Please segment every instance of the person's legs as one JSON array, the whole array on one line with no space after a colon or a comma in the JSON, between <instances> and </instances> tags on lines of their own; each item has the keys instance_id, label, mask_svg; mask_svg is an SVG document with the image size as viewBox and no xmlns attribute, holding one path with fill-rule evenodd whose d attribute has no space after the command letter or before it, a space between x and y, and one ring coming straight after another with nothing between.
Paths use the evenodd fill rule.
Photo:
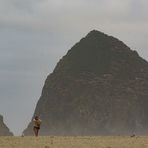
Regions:
<instances>
[{"instance_id":1,"label":"person's legs","mask_svg":"<svg viewBox=\"0 0 148 148\"><path fill-rule=\"evenodd\" d=\"M36 136L38 136L39 129L36 129Z\"/></svg>"},{"instance_id":2,"label":"person's legs","mask_svg":"<svg viewBox=\"0 0 148 148\"><path fill-rule=\"evenodd\" d=\"M36 133L37 131L36 135L37 133L37 137L40 129L40 127L38 127Z\"/></svg>"},{"instance_id":3,"label":"person's legs","mask_svg":"<svg viewBox=\"0 0 148 148\"><path fill-rule=\"evenodd\" d=\"M33 128L35 136L37 136L37 128L35 127Z\"/></svg>"}]
</instances>

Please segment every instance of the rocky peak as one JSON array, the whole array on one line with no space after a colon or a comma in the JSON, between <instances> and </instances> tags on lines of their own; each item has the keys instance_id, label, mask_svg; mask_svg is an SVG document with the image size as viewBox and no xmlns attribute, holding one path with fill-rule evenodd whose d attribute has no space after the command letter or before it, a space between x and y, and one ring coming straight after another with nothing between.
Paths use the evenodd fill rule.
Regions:
<instances>
[{"instance_id":1,"label":"rocky peak","mask_svg":"<svg viewBox=\"0 0 148 148\"><path fill-rule=\"evenodd\" d=\"M67 55L63 57L57 65L54 71L54 72L59 71L64 73L68 73L75 74L79 72L92 72L96 74L97 75L102 75L106 73L112 73L112 68L115 67L120 66L118 67L119 73L118 73L121 77L121 71L127 71L131 68L131 64L129 68L129 62L133 65L135 61L136 66L131 69L135 68L135 71L138 70L142 63L145 63L145 61L141 59L142 60L138 60L139 56L137 52L132 50L126 45L121 41L111 36L109 36L99 31L94 30L87 34L88 35L84 38L83 38L68 51ZM126 69L123 70L121 64L125 64L127 65Z\"/></svg>"}]
</instances>

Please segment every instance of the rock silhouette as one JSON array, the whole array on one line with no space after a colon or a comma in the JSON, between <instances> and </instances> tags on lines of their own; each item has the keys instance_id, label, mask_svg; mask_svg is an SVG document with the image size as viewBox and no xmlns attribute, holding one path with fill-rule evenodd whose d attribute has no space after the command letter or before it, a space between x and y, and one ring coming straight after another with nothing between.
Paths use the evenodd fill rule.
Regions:
<instances>
[{"instance_id":1,"label":"rock silhouette","mask_svg":"<svg viewBox=\"0 0 148 148\"><path fill-rule=\"evenodd\" d=\"M41 96L37 104L34 115L39 115L43 121L40 133L42 135L114 135L118 134L122 135L135 133L136 134L148 134L148 66L148 62L139 56L137 52L131 49L121 41L111 36L109 36L99 31L93 30L84 38L83 38L71 48L65 56L60 60L52 73L47 78L44 85ZM24 130L25 135L32 135L32 123L30 123L25 131Z\"/></svg>"},{"instance_id":2,"label":"rock silhouette","mask_svg":"<svg viewBox=\"0 0 148 148\"><path fill-rule=\"evenodd\" d=\"M3 118L0 114L0 136L13 136L13 134L9 131L8 127L4 124Z\"/></svg>"}]
</instances>

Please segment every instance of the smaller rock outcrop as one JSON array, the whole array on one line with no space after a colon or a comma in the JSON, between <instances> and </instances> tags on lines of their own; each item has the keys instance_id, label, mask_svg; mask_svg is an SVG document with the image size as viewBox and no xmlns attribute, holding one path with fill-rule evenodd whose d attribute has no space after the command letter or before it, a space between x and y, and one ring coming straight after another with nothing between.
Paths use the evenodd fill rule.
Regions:
<instances>
[{"instance_id":1,"label":"smaller rock outcrop","mask_svg":"<svg viewBox=\"0 0 148 148\"><path fill-rule=\"evenodd\" d=\"M5 124L3 120L3 118L0 114L0 136L13 136L13 135L12 131L11 133L9 129Z\"/></svg>"}]
</instances>

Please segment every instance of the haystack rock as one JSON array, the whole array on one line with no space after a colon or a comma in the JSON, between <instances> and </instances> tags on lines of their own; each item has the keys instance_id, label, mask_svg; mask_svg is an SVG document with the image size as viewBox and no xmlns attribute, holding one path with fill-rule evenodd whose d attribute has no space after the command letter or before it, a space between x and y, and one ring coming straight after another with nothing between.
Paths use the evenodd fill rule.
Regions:
<instances>
[{"instance_id":1,"label":"haystack rock","mask_svg":"<svg viewBox=\"0 0 148 148\"><path fill-rule=\"evenodd\" d=\"M3 118L0 114L0 136L13 136L13 134L9 131L8 127L4 124Z\"/></svg>"},{"instance_id":2,"label":"haystack rock","mask_svg":"<svg viewBox=\"0 0 148 148\"><path fill-rule=\"evenodd\" d=\"M93 30L84 38L83 38L69 50L67 54L59 61L53 72L47 78L44 85L41 96L37 104L34 115L39 115L43 121L40 133L42 135L113 135L142 134L148 134L148 62L139 56L137 52L131 49L121 41L111 36L109 36L101 32ZM24 133L27 135L32 135L32 123L30 123Z\"/></svg>"}]
</instances>

